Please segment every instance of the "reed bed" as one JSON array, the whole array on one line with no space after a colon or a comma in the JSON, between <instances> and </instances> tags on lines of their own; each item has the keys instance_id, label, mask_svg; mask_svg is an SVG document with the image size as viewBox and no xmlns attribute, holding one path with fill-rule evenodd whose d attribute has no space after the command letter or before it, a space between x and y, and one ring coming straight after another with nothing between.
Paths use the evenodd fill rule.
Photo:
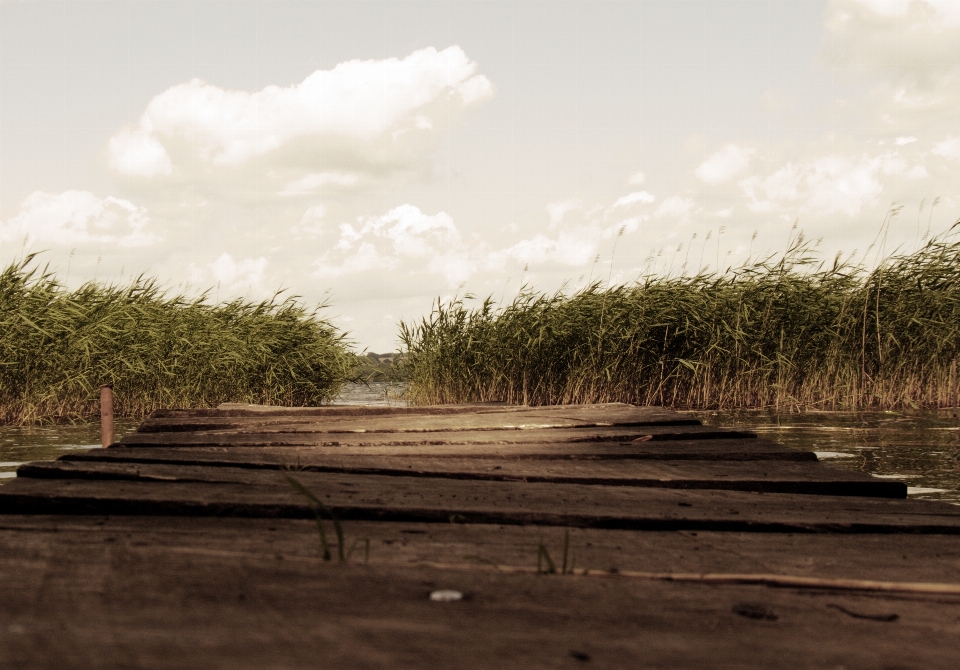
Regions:
<instances>
[{"instance_id":1,"label":"reed bed","mask_svg":"<svg viewBox=\"0 0 960 670\"><path fill-rule=\"evenodd\" d=\"M82 420L98 414L98 386L113 383L118 415L140 417L158 407L212 406L224 401L295 405L317 404L331 399L351 377L356 358L349 350L343 335L319 315L319 309L309 310L292 297L256 302L239 300L214 305L204 296L194 298L169 294L152 279L139 278L124 286L89 283L71 292L47 270L31 267L32 255L0 272L0 424Z\"/></svg>"},{"instance_id":2,"label":"reed bed","mask_svg":"<svg viewBox=\"0 0 960 670\"><path fill-rule=\"evenodd\" d=\"M496 401L534 405L617 401L684 408L774 407L778 409L940 407L957 405L956 361L960 347L960 242L956 225L915 252L891 254L868 271L863 264L837 259L827 264L800 236L782 255L767 257L721 273L702 271L694 276L646 276L631 284L606 287L597 282L571 294L562 291L551 295L525 290L509 304L500 307L489 299L472 308L462 299L436 306L429 317L401 326L411 401L420 404Z\"/></svg>"}]
</instances>

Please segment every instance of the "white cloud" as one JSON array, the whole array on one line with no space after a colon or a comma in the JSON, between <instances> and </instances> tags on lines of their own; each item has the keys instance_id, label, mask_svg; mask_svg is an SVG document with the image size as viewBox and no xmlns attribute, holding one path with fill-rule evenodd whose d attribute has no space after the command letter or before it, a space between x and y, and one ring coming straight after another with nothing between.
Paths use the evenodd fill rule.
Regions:
<instances>
[{"instance_id":1,"label":"white cloud","mask_svg":"<svg viewBox=\"0 0 960 670\"><path fill-rule=\"evenodd\" d=\"M956 0L852 0L857 4L861 5L878 16L893 19L898 19L909 16L912 10L917 17L922 17L929 21L948 26L960 25L960 3Z\"/></svg>"},{"instance_id":2,"label":"white cloud","mask_svg":"<svg viewBox=\"0 0 960 670\"><path fill-rule=\"evenodd\" d=\"M165 149L157 139L142 129L135 128L120 131L109 140L108 147L108 160L110 169L125 175L148 178L159 175L169 175L172 171L171 161Z\"/></svg>"},{"instance_id":3,"label":"white cloud","mask_svg":"<svg viewBox=\"0 0 960 670\"><path fill-rule=\"evenodd\" d=\"M354 185L359 181L359 175L348 173L325 172L323 173L310 173L301 178L286 184L283 190L278 193L282 196L292 196L308 194L325 185L330 184L346 187Z\"/></svg>"},{"instance_id":4,"label":"white cloud","mask_svg":"<svg viewBox=\"0 0 960 670\"><path fill-rule=\"evenodd\" d=\"M926 169L923 165L916 165L906 170L903 174L904 178L911 180L918 180L928 177L928 173Z\"/></svg>"},{"instance_id":5,"label":"white cloud","mask_svg":"<svg viewBox=\"0 0 960 670\"><path fill-rule=\"evenodd\" d=\"M724 208L724 209L716 211L714 215L721 218L727 218L731 216L733 211L732 208Z\"/></svg>"},{"instance_id":6,"label":"white cloud","mask_svg":"<svg viewBox=\"0 0 960 670\"><path fill-rule=\"evenodd\" d=\"M124 247L146 246L158 241L158 237L146 230L150 221L145 208L137 206L127 200L112 197L100 198L89 192L72 190L57 194L38 191L28 196L21 205L18 214L0 225L0 240L8 242L25 238L28 246L38 243L68 246L91 244L106 244Z\"/></svg>"},{"instance_id":7,"label":"white cloud","mask_svg":"<svg viewBox=\"0 0 960 670\"><path fill-rule=\"evenodd\" d=\"M243 259L237 263L229 253L224 253L208 266L209 272L215 281L221 284L232 287L241 286L259 286L268 263L264 257Z\"/></svg>"},{"instance_id":8,"label":"white cloud","mask_svg":"<svg viewBox=\"0 0 960 670\"><path fill-rule=\"evenodd\" d=\"M628 184L633 185L640 185L644 183L646 178L644 173L642 171L634 174L628 179Z\"/></svg>"},{"instance_id":9,"label":"white cloud","mask_svg":"<svg viewBox=\"0 0 960 670\"><path fill-rule=\"evenodd\" d=\"M391 270L403 275L440 275L451 287L460 284L481 270L494 271L503 268L508 261L533 265L552 263L568 266L582 266L593 260L602 242L623 234L633 233L647 217L639 215L625 218L610 216L611 209L594 208L569 222L564 218L569 212L582 210L582 204L574 199L548 205L552 235L539 233L494 251L478 238L465 240L452 218L444 211L430 216L411 204L400 205L380 216L358 218L356 223L341 223L339 238L334 247L314 262L315 276L336 278L366 272ZM634 197L633 202L649 202L653 196Z\"/></svg>"},{"instance_id":10,"label":"white cloud","mask_svg":"<svg viewBox=\"0 0 960 670\"><path fill-rule=\"evenodd\" d=\"M338 276L363 272L377 268L395 268L407 261L412 272L424 272L443 275L451 285L459 283L475 270L475 264L451 217L443 211L429 216L413 205L403 204L378 217L362 217L358 220L359 228L347 223L340 224L340 236L336 247L315 262L317 276ZM359 243L358 250L350 255L346 254Z\"/></svg>"},{"instance_id":11,"label":"white cloud","mask_svg":"<svg viewBox=\"0 0 960 670\"><path fill-rule=\"evenodd\" d=\"M317 70L299 84L287 87L269 86L254 93L226 90L197 79L174 86L152 99L140 120L138 130L123 130L109 141L110 166L124 174L142 176L169 173L169 159L159 140L177 138L186 142L201 159L222 166L236 167L299 138L327 134L369 141L407 122L423 128L433 124L425 117L410 118L430 103L442 103L454 96L461 107L492 95L492 85L484 76L474 74L477 67L458 46L452 46L440 52L431 47L415 51L404 59L356 60L341 63L331 70Z\"/></svg>"},{"instance_id":12,"label":"white cloud","mask_svg":"<svg viewBox=\"0 0 960 670\"><path fill-rule=\"evenodd\" d=\"M390 239L397 254L406 256L421 257L432 255L436 248L449 248L457 246L460 241L460 234L451 217L443 211L433 216L423 214L417 207L407 204L393 209L385 215L368 221L369 229Z\"/></svg>"},{"instance_id":13,"label":"white cloud","mask_svg":"<svg viewBox=\"0 0 960 670\"><path fill-rule=\"evenodd\" d=\"M949 137L949 138L936 144L932 149L932 153L940 156L949 160L960 161L960 137Z\"/></svg>"},{"instance_id":14,"label":"white cloud","mask_svg":"<svg viewBox=\"0 0 960 670\"><path fill-rule=\"evenodd\" d=\"M663 201L657 209L655 213L655 217L668 217L677 218L683 221L688 220L695 206L693 199L674 196Z\"/></svg>"},{"instance_id":15,"label":"white cloud","mask_svg":"<svg viewBox=\"0 0 960 670\"><path fill-rule=\"evenodd\" d=\"M611 209L626 207L639 203L643 203L648 204L654 202L655 197L646 191L640 191L631 193L620 198L612 205Z\"/></svg>"},{"instance_id":16,"label":"white cloud","mask_svg":"<svg viewBox=\"0 0 960 670\"><path fill-rule=\"evenodd\" d=\"M900 137L896 139L895 144L898 146L903 146L917 141L917 137L908 136L910 137Z\"/></svg>"},{"instance_id":17,"label":"white cloud","mask_svg":"<svg viewBox=\"0 0 960 670\"><path fill-rule=\"evenodd\" d=\"M826 55L836 63L858 67L873 72L893 73L896 77L905 77L923 87L937 86L939 77L955 68L960 61L960 50L956 46L960 30L960 2L954 0L831 0L827 23Z\"/></svg>"},{"instance_id":18,"label":"white cloud","mask_svg":"<svg viewBox=\"0 0 960 670\"><path fill-rule=\"evenodd\" d=\"M550 221L550 225L551 229L555 228L561 224L566 214L582 207L582 201L575 199L567 199L548 204L546 208Z\"/></svg>"},{"instance_id":19,"label":"white cloud","mask_svg":"<svg viewBox=\"0 0 960 670\"><path fill-rule=\"evenodd\" d=\"M749 168L751 157L756 153L755 149L738 146L734 144L728 144L703 162L695 171L696 176L704 182L711 185L718 185L729 181L741 174Z\"/></svg>"},{"instance_id":20,"label":"white cloud","mask_svg":"<svg viewBox=\"0 0 960 670\"><path fill-rule=\"evenodd\" d=\"M555 240L539 234L529 239L523 240L493 255L493 259L510 258L522 264L540 265L549 261L571 266L580 266L589 263L595 256L599 237L588 230L561 231Z\"/></svg>"},{"instance_id":21,"label":"white cloud","mask_svg":"<svg viewBox=\"0 0 960 670\"><path fill-rule=\"evenodd\" d=\"M314 236L319 236L322 232L324 218L326 214L326 207L322 204L316 204L305 211L298 225L293 226L291 230L295 233L304 233Z\"/></svg>"},{"instance_id":22,"label":"white cloud","mask_svg":"<svg viewBox=\"0 0 960 670\"><path fill-rule=\"evenodd\" d=\"M766 177L753 176L739 182L749 200L747 208L756 213L784 212L785 208L796 207L799 212L823 215L842 213L852 217L859 215L864 207L875 204L883 191L882 176L898 176L908 179L922 179L928 175L923 165L909 166L908 162L895 151L876 156L849 157L838 153L798 163L790 163Z\"/></svg>"}]
</instances>

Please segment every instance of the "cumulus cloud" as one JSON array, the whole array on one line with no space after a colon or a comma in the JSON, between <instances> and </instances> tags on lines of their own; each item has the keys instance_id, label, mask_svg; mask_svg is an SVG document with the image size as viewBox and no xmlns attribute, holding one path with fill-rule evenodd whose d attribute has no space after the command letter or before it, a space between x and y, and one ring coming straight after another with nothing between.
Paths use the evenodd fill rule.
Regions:
<instances>
[{"instance_id":1,"label":"cumulus cloud","mask_svg":"<svg viewBox=\"0 0 960 670\"><path fill-rule=\"evenodd\" d=\"M960 64L960 51L956 47L960 32L960 4L954 0L832 0L828 11L826 53L833 62L857 67L872 72L892 73L900 77L908 77L925 87L937 84L940 77Z\"/></svg>"},{"instance_id":2,"label":"cumulus cloud","mask_svg":"<svg viewBox=\"0 0 960 670\"><path fill-rule=\"evenodd\" d=\"M878 156L851 157L838 154L830 155L799 163L790 163L765 177L753 176L739 182L749 200L747 208L756 213L782 212L785 207L794 206L801 212L822 215L842 213L852 217L859 215L863 207L875 204L883 191L882 176L898 176L909 179L919 179L927 176L926 169L921 165L912 166L896 152L889 152Z\"/></svg>"},{"instance_id":3,"label":"cumulus cloud","mask_svg":"<svg viewBox=\"0 0 960 670\"><path fill-rule=\"evenodd\" d=\"M582 207L582 202L577 199L567 199L548 204L546 208L549 218L551 228L555 228L561 224L566 214Z\"/></svg>"},{"instance_id":4,"label":"cumulus cloud","mask_svg":"<svg viewBox=\"0 0 960 670\"><path fill-rule=\"evenodd\" d=\"M638 191L621 197L615 201L611 208L614 209L631 206L639 203L648 204L654 202L655 197L646 191Z\"/></svg>"},{"instance_id":5,"label":"cumulus cloud","mask_svg":"<svg viewBox=\"0 0 960 670\"><path fill-rule=\"evenodd\" d=\"M755 149L738 146L734 144L728 144L710 157L697 167L695 171L696 176L704 182L711 185L718 185L730 181L747 170L750 164L751 157L756 153Z\"/></svg>"},{"instance_id":6,"label":"cumulus cloud","mask_svg":"<svg viewBox=\"0 0 960 670\"><path fill-rule=\"evenodd\" d=\"M267 259L263 257L235 260L231 254L225 252L211 262L201 267L191 264L188 270L189 280L195 283L206 284L211 281L216 283L219 287L230 292L245 291L262 292L265 271L268 265Z\"/></svg>"},{"instance_id":7,"label":"cumulus cloud","mask_svg":"<svg viewBox=\"0 0 960 670\"><path fill-rule=\"evenodd\" d=\"M321 235L323 228L323 224L326 213L326 207L321 203L308 208L301 218L300 222L291 229L293 233L305 233L312 236L317 236Z\"/></svg>"},{"instance_id":8,"label":"cumulus cloud","mask_svg":"<svg viewBox=\"0 0 960 670\"><path fill-rule=\"evenodd\" d=\"M452 218L447 213L427 214L412 204L399 205L381 216L361 217L354 223L341 223L336 244L314 263L316 277L335 278L371 271L394 270L411 275L440 275L451 287L464 282L480 270L489 271L501 269L509 262L533 265L552 263L569 266L581 266L593 261L601 243L617 236L634 233L648 216L639 212L625 218L619 213L622 208L639 203L651 203L655 197L645 192L636 192L619 199L617 207L595 207L585 213L579 200L564 200L547 205L550 234L538 233L496 250L478 239L465 240ZM323 211L315 216L322 220Z\"/></svg>"},{"instance_id":9,"label":"cumulus cloud","mask_svg":"<svg viewBox=\"0 0 960 670\"><path fill-rule=\"evenodd\" d=\"M239 262L235 261L230 254L224 253L209 265L210 272L215 280L223 284L230 285L242 284L251 285L259 284L263 278L263 274L268 264L266 258L260 257L255 259L251 258L244 259Z\"/></svg>"},{"instance_id":10,"label":"cumulus cloud","mask_svg":"<svg viewBox=\"0 0 960 670\"><path fill-rule=\"evenodd\" d=\"M150 178L159 175L168 175L172 173L172 166L170 158L162 144L155 137L141 129L124 129L111 138L108 145L108 160L110 169L129 176Z\"/></svg>"},{"instance_id":11,"label":"cumulus cloud","mask_svg":"<svg viewBox=\"0 0 960 670\"><path fill-rule=\"evenodd\" d=\"M477 64L469 59L460 47L454 46L438 51L432 47L415 51L404 59L356 60L341 63L331 70L317 70L300 83L289 87L270 86L253 93L227 90L197 79L172 87L151 100L136 128L123 129L112 138L108 148L110 167L126 175L147 176L170 173L170 158L161 141L175 138L186 142L201 160L220 166L237 167L301 137L324 135L340 136L368 142L405 123L427 130L433 125L427 117L416 113L429 104L453 102L462 108L492 95L492 85L486 77L476 74Z\"/></svg>"},{"instance_id":12,"label":"cumulus cloud","mask_svg":"<svg viewBox=\"0 0 960 670\"><path fill-rule=\"evenodd\" d=\"M641 171L634 174L627 180L630 185L640 185L644 183L646 178L645 174Z\"/></svg>"},{"instance_id":13,"label":"cumulus cloud","mask_svg":"<svg viewBox=\"0 0 960 670\"><path fill-rule=\"evenodd\" d=\"M932 153L940 156L949 160L960 161L960 137L949 137L949 138L936 144L932 149Z\"/></svg>"},{"instance_id":14,"label":"cumulus cloud","mask_svg":"<svg viewBox=\"0 0 960 670\"><path fill-rule=\"evenodd\" d=\"M682 221L688 220L695 207L695 203L692 199L679 196L673 196L663 201L657 209L654 215L659 218L662 217L676 218Z\"/></svg>"},{"instance_id":15,"label":"cumulus cloud","mask_svg":"<svg viewBox=\"0 0 960 670\"><path fill-rule=\"evenodd\" d=\"M349 223L340 223L340 235L336 247L315 262L317 277L335 277L363 272L377 268L397 268L402 262L416 261L411 266L411 272L417 271L443 275L450 284L456 284L467 278L476 269L476 264L463 242L459 231L450 216L443 211L429 216L413 205L405 204L394 208L382 216L360 218L357 227Z\"/></svg>"},{"instance_id":16,"label":"cumulus cloud","mask_svg":"<svg viewBox=\"0 0 960 670\"><path fill-rule=\"evenodd\" d=\"M854 3L864 7L874 14L882 17L898 19L908 17L912 13L929 21L941 22L947 25L960 25L960 4L955 0L853 0Z\"/></svg>"},{"instance_id":17,"label":"cumulus cloud","mask_svg":"<svg viewBox=\"0 0 960 670\"><path fill-rule=\"evenodd\" d=\"M7 242L24 239L28 247L37 243L68 246L77 246L91 244L104 244L125 247L147 246L156 242L159 238L147 230L150 221L145 208L136 206L128 200L112 197L100 198L90 192L72 190L56 194L39 191L33 193L24 200L17 215L0 224L0 240Z\"/></svg>"}]
</instances>

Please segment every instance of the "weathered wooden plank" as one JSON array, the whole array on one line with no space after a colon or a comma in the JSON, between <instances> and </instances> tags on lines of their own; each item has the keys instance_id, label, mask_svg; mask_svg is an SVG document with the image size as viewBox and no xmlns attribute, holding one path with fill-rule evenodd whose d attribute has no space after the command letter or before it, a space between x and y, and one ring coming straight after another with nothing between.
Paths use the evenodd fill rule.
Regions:
<instances>
[{"instance_id":1,"label":"weathered wooden plank","mask_svg":"<svg viewBox=\"0 0 960 670\"><path fill-rule=\"evenodd\" d=\"M349 446L444 444L526 444L566 442L696 440L756 438L756 434L750 431L735 431L702 426L654 426L632 427L575 427L563 429L497 429L466 431L380 432L358 429L338 431L293 430L289 431L256 429L250 432L226 430L222 431L136 433L125 436L118 443L125 446L176 444L180 445L237 446Z\"/></svg>"},{"instance_id":2,"label":"weathered wooden plank","mask_svg":"<svg viewBox=\"0 0 960 670\"><path fill-rule=\"evenodd\" d=\"M613 406L574 406L548 409L526 408L508 411L464 412L440 414L348 415L294 415L265 413L256 416L166 417L148 418L138 428L138 432L177 432L211 430L339 432L359 430L367 432L414 432L464 430L561 428L603 426L700 425L700 421L688 415L656 408L617 405Z\"/></svg>"},{"instance_id":3,"label":"weathered wooden plank","mask_svg":"<svg viewBox=\"0 0 960 670\"><path fill-rule=\"evenodd\" d=\"M665 408L636 406L624 403L577 404L535 406L513 405L501 402L480 402L440 405L388 406L353 405L332 405L308 407L257 405L242 403L223 403L215 408L167 408L154 411L150 418L233 417L299 416L331 417L336 416L358 416L441 415L483 413L489 412L568 411L575 410L604 411L628 408L647 409L662 412L674 412Z\"/></svg>"},{"instance_id":4,"label":"weathered wooden plank","mask_svg":"<svg viewBox=\"0 0 960 670\"><path fill-rule=\"evenodd\" d=\"M766 532L876 532L960 534L960 507L924 501L707 490L686 490L616 486L431 479L412 477L299 472L293 474L343 519L552 525L622 529L669 530L673 529ZM312 514L303 500L284 479L284 473L238 468L210 468L143 464L108 481L103 471L85 473L78 463L75 474L99 479L44 479L18 478L0 489L0 513L57 513L279 517L301 518Z\"/></svg>"},{"instance_id":5,"label":"weathered wooden plank","mask_svg":"<svg viewBox=\"0 0 960 670\"><path fill-rule=\"evenodd\" d=\"M954 670L958 659L960 603L952 598L893 597L746 586L676 584L625 579L501 574L489 570L453 571L418 566L325 564L315 558L241 550L221 532L218 545L186 546L180 533L119 532L106 522L103 530L0 533L0 665L7 667L103 668L107 667L252 668L276 667L401 668L550 668L574 666L702 668L917 667ZM433 590L446 588L467 594L461 602L437 603L427 597Z\"/></svg>"},{"instance_id":6,"label":"weathered wooden plank","mask_svg":"<svg viewBox=\"0 0 960 670\"><path fill-rule=\"evenodd\" d=\"M222 454L239 462L267 453L287 461L296 458L296 454L339 455L374 455L387 458L417 456L467 458L482 458L493 457L513 459L548 460L564 459L605 460L639 459L644 460L753 460L818 461L814 452L797 450L763 438L713 440L674 440L634 442L593 442L486 444L434 444L426 443L355 446L346 445L336 446L300 445L291 452L290 447L228 445L218 446L164 444L160 445L129 445L137 448L125 449L125 445L101 451L87 452L107 458L136 458L135 453L143 452L143 458L188 452L198 458L204 458L203 454Z\"/></svg>"},{"instance_id":7,"label":"weathered wooden plank","mask_svg":"<svg viewBox=\"0 0 960 670\"><path fill-rule=\"evenodd\" d=\"M243 403L223 403L215 408L166 408L155 410L149 418L182 419L196 417L248 417L281 416L372 416L387 415L391 416L411 414L428 415L459 414L473 413L480 410L494 410L509 411L523 406L511 405L504 403L493 402L489 403L468 403L452 405L416 406L333 405L304 407L256 405Z\"/></svg>"},{"instance_id":8,"label":"weathered wooden plank","mask_svg":"<svg viewBox=\"0 0 960 670\"><path fill-rule=\"evenodd\" d=\"M140 450L110 449L70 455L55 463L22 465L18 475L38 477L70 476L80 466L105 472L133 472L147 462L184 466L228 466L279 470L295 465L297 469L310 471L501 481L516 481L681 488L691 488L835 495L861 495L898 498L906 498L907 486L900 482L873 478L863 473L833 468L815 462L612 460L595 461L582 459L550 460L410 456L400 459L385 459L381 456L299 453L293 463L278 453L231 452L232 459L203 458L197 459L161 452L162 459L146 459Z\"/></svg>"},{"instance_id":9,"label":"weathered wooden plank","mask_svg":"<svg viewBox=\"0 0 960 670\"><path fill-rule=\"evenodd\" d=\"M643 531L473 524L394 523L356 520L342 523L348 548L356 539L370 539L370 565L437 563L463 563L469 555L500 565L535 566L539 543L561 562L564 539L568 535L569 562L590 570L698 573L760 573L822 578L960 583L960 542L950 535L763 533L692 531ZM55 542L59 549L79 544L116 544L147 552L156 547L178 547L188 551L280 556L285 560L318 558L319 545L316 525L312 520L191 517L1 515L0 535L24 556ZM362 548L352 556L354 562L363 562ZM328 538L335 551L336 536Z\"/></svg>"}]
</instances>

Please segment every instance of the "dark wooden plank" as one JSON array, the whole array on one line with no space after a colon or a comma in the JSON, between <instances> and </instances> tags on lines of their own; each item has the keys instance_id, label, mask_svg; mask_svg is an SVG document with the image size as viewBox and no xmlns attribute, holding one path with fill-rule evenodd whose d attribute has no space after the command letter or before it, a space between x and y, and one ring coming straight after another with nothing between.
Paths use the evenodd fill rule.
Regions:
<instances>
[{"instance_id":1,"label":"dark wooden plank","mask_svg":"<svg viewBox=\"0 0 960 670\"><path fill-rule=\"evenodd\" d=\"M413 477L297 472L292 474L344 519L553 525L623 529L676 530L717 530L761 532L833 532L960 533L960 507L927 501L763 493L547 483L456 480ZM284 473L240 468L215 468L142 464L129 471L109 475L76 463L74 476L94 479L16 479L0 489L0 513L60 513L282 517L303 518L312 512L284 479Z\"/></svg>"},{"instance_id":2,"label":"dark wooden plank","mask_svg":"<svg viewBox=\"0 0 960 670\"><path fill-rule=\"evenodd\" d=\"M334 405L303 407L259 405L240 403L223 403L215 408L164 408L153 412L150 418L182 419L196 417L225 417L308 416L320 417L349 416L377 416L470 414L481 412L567 411L580 409L602 411L609 409L637 407L665 412L673 412L667 408L655 407L645 408L624 403L575 404L536 406L512 405L500 402L480 402L440 405L384 406L356 405Z\"/></svg>"},{"instance_id":3,"label":"dark wooden plank","mask_svg":"<svg viewBox=\"0 0 960 670\"><path fill-rule=\"evenodd\" d=\"M186 458L163 452L159 462L172 465L217 467L228 466L278 470L295 465L297 469L321 472L450 478L495 481L516 481L681 488L691 488L835 495L860 495L900 498L907 497L907 486L900 482L874 478L863 473L829 467L816 462L613 460L596 461L579 459L552 460L407 456L399 460L362 454L358 455L299 453L293 462L280 454L244 450L231 452L232 459ZM65 456L59 462L20 466L20 476L51 477L62 469L68 477L80 465L95 469L116 467L118 472L131 472L148 461L140 450L110 449Z\"/></svg>"},{"instance_id":4,"label":"dark wooden plank","mask_svg":"<svg viewBox=\"0 0 960 670\"><path fill-rule=\"evenodd\" d=\"M451 405L415 406L332 405L304 407L258 405L242 403L223 403L215 408L166 408L155 410L149 417L159 419L184 419L200 417L246 417L287 416L295 417L308 416L318 417L337 416L359 416L436 415L473 413L481 409L507 411L523 406L492 402L494 403L470 403Z\"/></svg>"},{"instance_id":5,"label":"dark wooden plank","mask_svg":"<svg viewBox=\"0 0 960 670\"><path fill-rule=\"evenodd\" d=\"M561 558L565 535L569 536L570 561L588 570L696 573L757 573L835 579L960 583L960 542L950 535L763 533L692 531L643 531L474 524L397 523L356 520L342 523L348 547L356 539L370 539L370 565L436 563L453 564L469 562L464 556L475 556L499 565L535 566L540 540L552 556ZM179 547L186 551L205 551L282 557L286 560L318 558L319 550L317 528L311 520L189 517L1 515L0 535L27 556L35 545L56 542L61 548L77 544L117 544L143 551L161 547ZM363 553L355 553L352 560L362 563ZM335 535L328 540L335 546Z\"/></svg>"},{"instance_id":6,"label":"dark wooden plank","mask_svg":"<svg viewBox=\"0 0 960 670\"><path fill-rule=\"evenodd\" d=\"M953 670L958 662L960 603L956 598L899 597L746 586L676 584L625 579L500 574L490 570L451 571L419 566L325 564L315 558L242 550L222 532L204 546L188 546L183 527L175 534L125 533L105 522L103 529L48 532L0 532L0 666L75 668L222 668L335 667L339 668L644 667L679 668L871 668L916 667ZM431 602L427 594L441 588L460 590L468 597L456 603Z\"/></svg>"},{"instance_id":7,"label":"dark wooden plank","mask_svg":"<svg viewBox=\"0 0 960 670\"><path fill-rule=\"evenodd\" d=\"M702 426L655 426L631 427L575 427L563 429L498 429L465 431L379 432L356 429L339 432L331 430L291 430L287 431L259 429L255 432L223 431L136 433L123 437L119 443L124 446L154 445L265 446L352 446L442 444L515 444L612 441L629 442L633 441L696 440L755 438L756 434L750 431L735 431Z\"/></svg>"},{"instance_id":8,"label":"dark wooden plank","mask_svg":"<svg viewBox=\"0 0 960 670\"><path fill-rule=\"evenodd\" d=\"M210 430L264 430L326 432L340 432L358 430L369 432L407 432L477 430L496 428L511 429L588 427L599 426L700 425L700 421L688 415L656 408L615 405L611 406L579 406L553 407L548 409L525 408L508 411L462 412L441 414L345 415L294 415L267 413L254 416L165 417L148 418L138 427L138 432L180 432Z\"/></svg>"},{"instance_id":9,"label":"dark wooden plank","mask_svg":"<svg viewBox=\"0 0 960 670\"><path fill-rule=\"evenodd\" d=\"M738 438L710 440L671 440L635 442L595 442L487 444L434 444L417 442L404 445L331 446L301 445L295 448L253 445L201 446L167 444L157 445L129 445L137 448L125 449L126 445L89 453L116 459L139 458L136 454L142 452L142 458L167 458L163 455L188 453L197 458L213 458L216 453L235 462L243 462L262 454L271 454L283 461L293 461L297 454L336 455L375 455L387 458L417 456L464 458L496 458L542 460L571 459L594 460L753 460L818 461L814 452L797 450L763 438Z\"/></svg>"}]
</instances>

